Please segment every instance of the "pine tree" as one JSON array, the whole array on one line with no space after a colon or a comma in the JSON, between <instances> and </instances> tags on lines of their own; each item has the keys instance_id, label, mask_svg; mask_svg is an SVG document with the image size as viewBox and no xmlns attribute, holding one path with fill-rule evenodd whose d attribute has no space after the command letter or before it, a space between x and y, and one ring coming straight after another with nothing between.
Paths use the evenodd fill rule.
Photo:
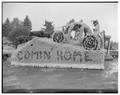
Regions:
<instances>
[{"instance_id":1,"label":"pine tree","mask_svg":"<svg viewBox=\"0 0 120 95\"><path fill-rule=\"evenodd\" d=\"M18 37L19 38L23 36L29 36L30 32L29 30L22 26L19 26L15 28L12 30L13 31L9 33L8 38L9 40L13 42L14 45L20 44L19 43Z\"/></svg>"},{"instance_id":2,"label":"pine tree","mask_svg":"<svg viewBox=\"0 0 120 95\"><path fill-rule=\"evenodd\" d=\"M52 33L53 35L54 29L54 25L53 27L52 22L48 21L45 20L45 25L44 23L45 28L43 28L43 30L45 34L47 37L51 37Z\"/></svg>"},{"instance_id":3,"label":"pine tree","mask_svg":"<svg viewBox=\"0 0 120 95\"><path fill-rule=\"evenodd\" d=\"M26 18L24 20L24 27L28 29L28 30L32 30L32 25L30 20L28 16L26 16Z\"/></svg>"},{"instance_id":4,"label":"pine tree","mask_svg":"<svg viewBox=\"0 0 120 95\"><path fill-rule=\"evenodd\" d=\"M23 26L23 22L18 19L19 18L14 18L12 22L11 21L11 25L12 29L15 29L21 26Z\"/></svg>"},{"instance_id":5,"label":"pine tree","mask_svg":"<svg viewBox=\"0 0 120 95\"><path fill-rule=\"evenodd\" d=\"M19 42L18 38L22 36L29 36L30 32L30 28L29 30L27 26L25 28L24 24L25 23L21 21L17 18L14 18L12 22L10 24L12 28L12 30L13 31L9 32L8 37L8 39L14 43L16 46ZM26 23L25 24L26 26Z\"/></svg>"},{"instance_id":6,"label":"pine tree","mask_svg":"<svg viewBox=\"0 0 120 95\"><path fill-rule=\"evenodd\" d=\"M10 31L12 30L10 26L10 22L8 18L7 18L5 22L4 22L2 26L3 30L2 28L3 36L7 37Z\"/></svg>"}]
</instances>

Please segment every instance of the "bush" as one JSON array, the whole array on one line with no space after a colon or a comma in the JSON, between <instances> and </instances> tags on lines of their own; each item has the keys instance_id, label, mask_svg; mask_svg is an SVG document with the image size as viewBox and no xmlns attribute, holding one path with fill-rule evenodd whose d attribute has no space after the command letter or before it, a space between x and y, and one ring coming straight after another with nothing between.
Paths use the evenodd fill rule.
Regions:
<instances>
[{"instance_id":1,"label":"bush","mask_svg":"<svg viewBox=\"0 0 120 95\"><path fill-rule=\"evenodd\" d=\"M30 32L30 36L35 36L40 37L44 37L44 32L42 31L32 31L34 32Z\"/></svg>"},{"instance_id":2,"label":"bush","mask_svg":"<svg viewBox=\"0 0 120 95\"><path fill-rule=\"evenodd\" d=\"M29 36L19 36L19 38L18 36L14 42L14 44L16 47L16 49L18 45L25 43L31 40L32 40L33 37Z\"/></svg>"},{"instance_id":3,"label":"bush","mask_svg":"<svg viewBox=\"0 0 120 95\"><path fill-rule=\"evenodd\" d=\"M20 36L16 38L18 39L17 40L19 44L22 44L27 42L33 38L34 37L28 36Z\"/></svg>"}]
</instances>

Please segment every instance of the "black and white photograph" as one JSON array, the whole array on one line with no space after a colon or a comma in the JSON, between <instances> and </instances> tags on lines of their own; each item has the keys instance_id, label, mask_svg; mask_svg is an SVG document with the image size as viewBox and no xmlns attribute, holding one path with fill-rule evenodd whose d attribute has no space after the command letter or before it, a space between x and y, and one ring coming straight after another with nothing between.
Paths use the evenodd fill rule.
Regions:
<instances>
[{"instance_id":1,"label":"black and white photograph","mask_svg":"<svg viewBox=\"0 0 120 95\"><path fill-rule=\"evenodd\" d=\"M1 2L2 8L1 16L2 22L2 27L1 31L2 35L2 47L1 45L2 53L2 89L2 93L118 93L118 60L119 52L118 47L119 43L118 36L118 1L95 2L91 1L87 2L53 2L30 2L4 1Z\"/></svg>"}]
</instances>

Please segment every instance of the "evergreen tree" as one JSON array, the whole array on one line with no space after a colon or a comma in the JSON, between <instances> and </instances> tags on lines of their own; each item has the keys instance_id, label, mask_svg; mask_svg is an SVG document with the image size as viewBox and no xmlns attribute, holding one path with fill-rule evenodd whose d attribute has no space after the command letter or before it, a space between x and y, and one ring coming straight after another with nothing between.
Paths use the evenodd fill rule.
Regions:
<instances>
[{"instance_id":1,"label":"evergreen tree","mask_svg":"<svg viewBox=\"0 0 120 95\"><path fill-rule=\"evenodd\" d=\"M8 18L7 18L5 22L4 22L2 26L2 30L3 36L7 37L9 33L12 29L10 25L10 22Z\"/></svg>"},{"instance_id":2,"label":"evergreen tree","mask_svg":"<svg viewBox=\"0 0 120 95\"><path fill-rule=\"evenodd\" d=\"M18 19L19 18L14 18L12 22L11 21L11 25L12 29L19 28L17 27L23 26L23 22Z\"/></svg>"},{"instance_id":3,"label":"evergreen tree","mask_svg":"<svg viewBox=\"0 0 120 95\"><path fill-rule=\"evenodd\" d=\"M52 22L48 21L45 20L45 25L44 23L45 28L42 29L47 37L51 37L52 33L53 35L54 29L54 25L53 27Z\"/></svg>"},{"instance_id":4,"label":"evergreen tree","mask_svg":"<svg viewBox=\"0 0 120 95\"><path fill-rule=\"evenodd\" d=\"M111 41L110 44L110 50L118 50L118 43L113 41Z\"/></svg>"},{"instance_id":5,"label":"evergreen tree","mask_svg":"<svg viewBox=\"0 0 120 95\"><path fill-rule=\"evenodd\" d=\"M24 28L25 26L28 30L32 30L32 25L30 20L28 16L26 16L26 18L24 20Z\"/></svg>"},{"instance_id":6,"label":"evergreen tree","mask_svg":"<svg viewBox=\"0 0 120 95\"><path fill-rule=\"evenodd\" d=\"M20 21L18 18L14 18L12 22L10 24L12 28L12 30L13 31L9 32L8 37L8 39L14 43L15 45L19 44L19 42L18 38L19 38L22 36L29 36L30 32L30 29L27 29L29 28L24 26L24 22ZM22 38L24 39L24 37L20 38L23 39Z\"/></svg>"},{"instance_id":7,"label":"evergreen tree","mask_svg":"<svg viewBox=\"0 0 120 95\"><path fill-rule=\"evenodd\" d=\"M9 40L13 42L14 45L18 45L19 43L18 37L19 38L22 36L29 36L30 32L29 30L22 26L19 26L15 28L10 32L8 36Z\"/></svg>"}]
</instances>

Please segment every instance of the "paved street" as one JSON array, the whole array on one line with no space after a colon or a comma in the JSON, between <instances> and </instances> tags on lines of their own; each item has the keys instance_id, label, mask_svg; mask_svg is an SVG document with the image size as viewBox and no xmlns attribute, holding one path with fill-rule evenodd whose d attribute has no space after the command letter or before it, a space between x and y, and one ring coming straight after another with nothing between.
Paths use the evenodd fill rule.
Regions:
<instances>
[{"instance_id":1,"label":"paved street","mask_svg":"<svg viewBox=\"0 0 120 95\"><path fill-rule=\"evenodd\" d=\"M36 67L31 67L13 66L9 63L11 62L5 61L3 63L3 91L5 92L14 89L51 89L104 89L117 90L118 82L118 78L117 73L118 75L117 66L117 61L115 60L112 62L106 62L105 65L105 70L92 70L74 69L48 69Z\"/></svg>"}]
</instances>

